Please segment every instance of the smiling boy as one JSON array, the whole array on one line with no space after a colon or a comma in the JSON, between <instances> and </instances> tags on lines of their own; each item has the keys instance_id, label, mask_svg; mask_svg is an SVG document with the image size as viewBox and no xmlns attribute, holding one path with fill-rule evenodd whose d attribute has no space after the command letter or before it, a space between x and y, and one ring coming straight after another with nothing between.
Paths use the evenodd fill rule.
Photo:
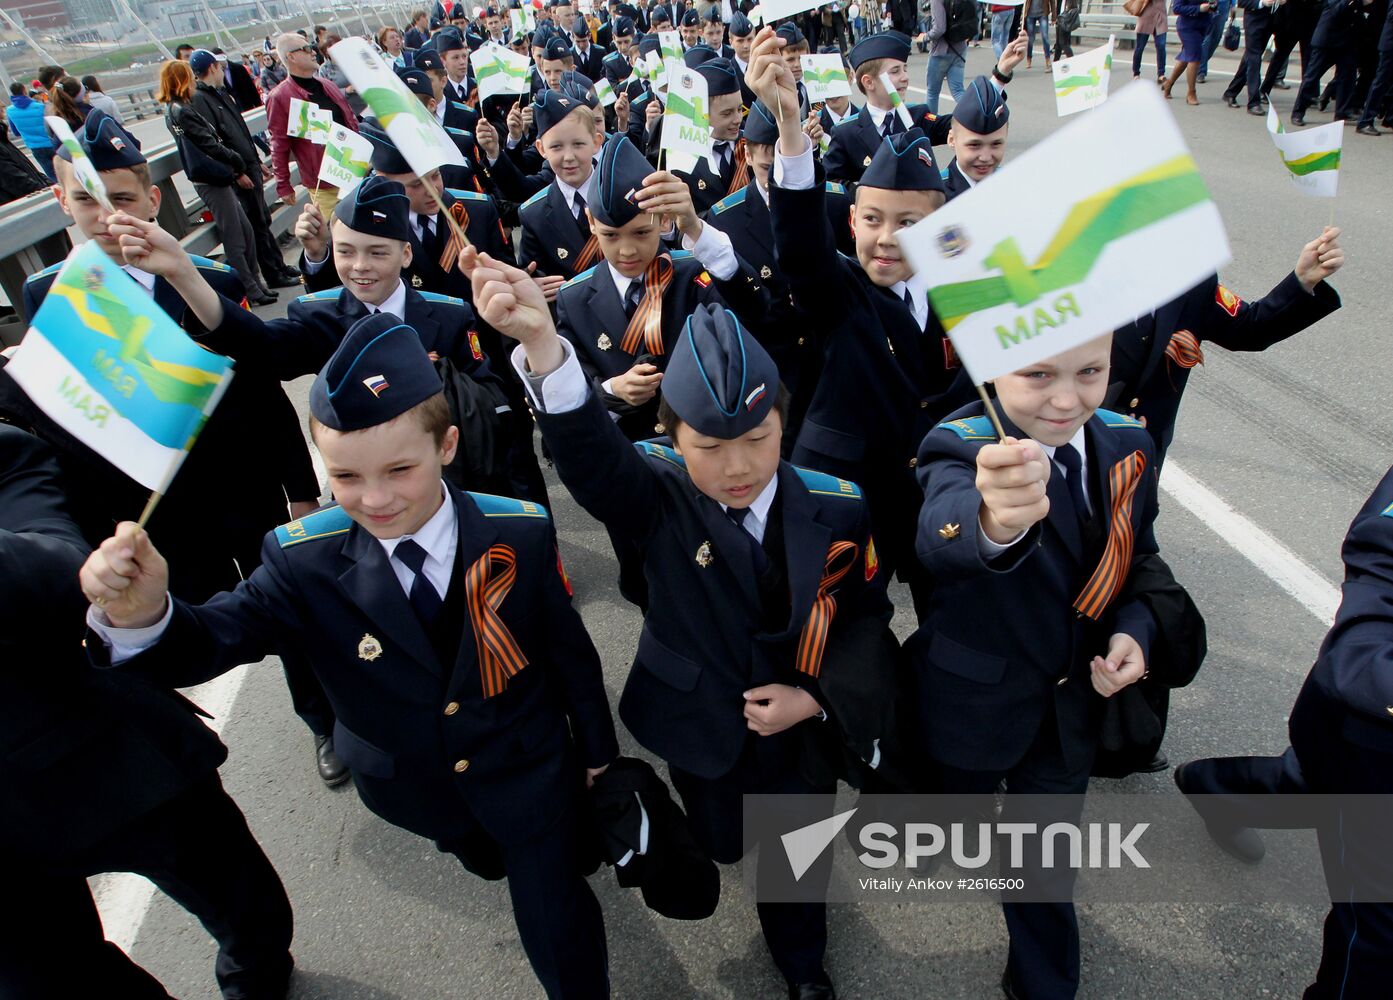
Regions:
<instances>
[{"instance_id":1,"label":"smiling boy","mask_svg":"<svg viewBox=\"0 0 1393 1000\"><path fill-rule=\"evenodd\" d=\"M955 107L948 137L948 145L954 157L942 172L948 201L970 189L994 173L1004 159L1009 129L1009 110L1004 92L993 85L987 76L978 76L968 87Z\"/></svg>"},{"instance_id":2,"label":"smiling boy","mask_svg":"<svg viewBox=\"0 0 1393 1000\"><path fill-rule=\"evenodd\" d=\"M915 633L906 645L917 689L918 721L930 784L945 793L989 796L1006 782L1003 822L1078 822L1098 740L1103 700L1144 677L1157 624L1144 600L1119 596L1137 559L1158 552L1153 534L1157 484L1151 439L1138 421L1099 408L1107 391L1111 333L993 381L1007 437L998 442L980 401L965 406L925 437L916 462L925 497L918 521L917 554L935 582ZM1011 943L1002 988L1007 996L1073 997L1079 982L1079 939L1071 895L1074 873L1068 869L1043 872L1028 860L1021 872L1039 902L1002 901ZM1039 841L1027 842L1023 856L1039 859Z\"/></svg>"}]
</instances>

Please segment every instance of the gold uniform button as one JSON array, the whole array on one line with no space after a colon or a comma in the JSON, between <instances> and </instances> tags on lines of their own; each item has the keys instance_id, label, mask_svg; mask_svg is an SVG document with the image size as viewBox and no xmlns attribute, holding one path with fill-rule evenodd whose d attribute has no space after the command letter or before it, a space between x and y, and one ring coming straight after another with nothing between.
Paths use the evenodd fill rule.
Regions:
<instances>
[{"instance_id":1,"label":"gold uniform button","mask_svg":"<svg viewBox=\"0 0 1393 1000\"><path fill-rule=\"evenodd\" d=\"M470 761L466 759L460 759L454 765L454 771L458 773L462 773L466 771L470 765Z\"/></svg>"},{"instance_id":2,"label":"gold uniform button","mask_svg":"<svg viewBox=\"0 0 1393 1000\"><path fill-rule=\"evenodd\" d=\"M929 401L925 399L926 400L921 400L920 405L919 403L921 409L927 409L929 405Z\"/></svg>"},{"instance_id":3,"label":"gold uniform button","mask_svg":"<svg viewBox=\"0 0 1393 1000\"><path fill-rule=\"evenodd\" d=\"M1067 682L1068 678L1064 677L1057 681L1057 686L1063 686Z\"/></svg>"},{"instance_id":4,"label":"gold uniform button","mask_svg":"<svg viewBox=\"0 0 1393 1000\"><path fill-rule=\"evenodd\" d=\"M805 337L799 337L798 342L798 346L805 346Z\"/></svg>"},{"instance_id":5,"label":"gold uniform button","mask_svg":"<svg viewBox=\"0 0 1393 1000\"><path fill-rule=\"evenodd\" d=\"M444 714L447 716L454 716L459 710L460 706L458 702L449 702L444 709Z\"/></svg>"},{"instance_id":6,"label":"gold uniform button","mask_svg":"<svg viewBox=\"0 0 1393 1000\"><path fill-rule=\"evenodd\" d=\"M1132 409L1138 406L1140 401L1139 398L1133 398L1129 405Z\"/></svg>"},{"instance_id":7,"label":"gold uniform button","mask_svg":"<svg viewBox=\"0 0 1393 1000\"><path fill-rule=\"evenodd\" d=\"M911 469L917 466L917 457L915 457L910 459L908 464Z\"/></svg>"}]
</instances>

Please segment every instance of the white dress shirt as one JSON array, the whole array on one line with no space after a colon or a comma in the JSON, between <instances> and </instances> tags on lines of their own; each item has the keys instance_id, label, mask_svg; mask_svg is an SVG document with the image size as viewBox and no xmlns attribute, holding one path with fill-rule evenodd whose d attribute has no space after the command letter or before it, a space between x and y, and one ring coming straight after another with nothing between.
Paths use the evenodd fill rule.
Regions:
<instances>
[{"instance_id":1,"label":"white dress shirt","mask_svg":"<svg viewBox=\"0 0 1393 1000\"><path fill-rule=\"evenodd\" d=\"M910 296L910 309L921 332L925 329L929 313L929 307L926 288L919 285L910 285L906 282L902 281L891 286L890 290L897 299L903 300L907 289Z\"/></svg>"},{"instance_id":2,"label":"white dress shirt","mask_svg":"<svg viewBox=\"0 0 1393 1000\"><path fill-rule=\"evenodd\" d=\"M575 196L579 193L584 199L587 206L591 205L591 200L598 161L595 157L592 161L592 169L586 180L580 188L573 187L557 177L554 182L562 196L572 216L576 216Z\"/></svg>"},{"instance_id":3,"label":"white dress shirt","mask_svg":"<svg viewBox=\"0 0 1393 1000\"><path fill-rule=\"evenodd\" d=\"M140 284L144 288L146 292L153 296L156 279L156 275L152 274L132 265L127 264L122 266L123 270Z\"/></svg>"},{"instance_id":4,"label":"white dress shirt","mask_svg":"<svg viewBox=\"0 0 1393 1000\"><path fill-rule=\"evenodd\" d=\"M1084 478L1084 497L1091 514L1091 500L1087 486L1088 462L1085 427L1080 427L1067 445L1078 450L1081 460L1081 474ZM1007 543L998 543L988 537L984 531L979 530L977 534L979 545L979 551L984 557L991 558L1004 552L1016 544L1025 537L1026 531L1021 532ZM1057 446L1040 444L1041 449L1051 459L1053 466L1052 475L1067 476L1067 469L1055 458Z\"/></svg>"}]
</instances>

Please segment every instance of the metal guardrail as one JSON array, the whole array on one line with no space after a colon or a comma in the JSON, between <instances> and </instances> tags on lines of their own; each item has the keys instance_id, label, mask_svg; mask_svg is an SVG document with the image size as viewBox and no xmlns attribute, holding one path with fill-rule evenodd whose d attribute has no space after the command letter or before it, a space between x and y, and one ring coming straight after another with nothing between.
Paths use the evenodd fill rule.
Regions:
<instances>
[{"instance_id":1,"label":"metal guardrail","mask_svg":"<svg viewBox=\"0 0 1393 1000\"><path fill-rule=\"evenodd\" d=\"M1080 26L1071 34L1076 37L1094 38L1105 40L1110 35L1116 36L1117 48L1130 48L1134 47L1136 18L1124 10L1121 0L1084 0L1080 16ZM1175 38L1175 17L1168 14L1168 33Z\"/></svg>"},{"instance_id":2,"label":"metal guardrail","mask_svg":"<svg viewBox=\"0 0 1393 1000\"><path fill-rule=\"evenodd\" d=\"M24 282L30 274L63 260L73 246L67 232L72 223L48 188L0 206L0 286L18 314ZM161 188L161 206L157 217L162 227L177 236L188 253L210 255L221 243L215 223L191 224L190 217L202 203L197 199L185 204L173 181L184 171L173 138L146 150L152 182ZM309 199L307 190L299 192L295 208L278 204L274 178L263 186L268 205L277 205L271 212L271 229L278 235L290 230L302 204ZM249 130L254 134L267 128L264 108L244 114ZM291 183L299 187L298 166L291 164ZM0 327L0 340L10 341L15 334Z\"/></svg>"}]
</instances>

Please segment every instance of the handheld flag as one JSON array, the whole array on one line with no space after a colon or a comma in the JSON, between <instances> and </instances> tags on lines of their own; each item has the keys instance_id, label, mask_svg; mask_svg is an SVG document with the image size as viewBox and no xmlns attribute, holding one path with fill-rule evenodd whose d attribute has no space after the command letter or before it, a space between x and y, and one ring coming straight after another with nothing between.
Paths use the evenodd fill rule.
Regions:
<instances>
[{"instance_id":1,"label":"handheld flag","mask_svg":"<svg viewBox=\"0 0 1393 1000\"><path fill-rule=\"evenodd\" d=\"M536 29L535 11L530 7L524 6L510 10L509 15L511 27L514 36L528 34Z\"/></svg>"},{"instance_id":2,"label":"handheld flag","mask_svg":"<svg viewBox=\"0 0 1393 1000\"><path fill-rule=\"evenodd\" d=\"M335 62L343 71L416 174L422 177L445 164L464 165L464 158L437 120L407 87L378 52L362 39L357 37L341 40L331 50Z\"/></svg>"},{"instance_id":3,"label":"handheld flag","mask_svg":"<svg viewBox=\"0 0 1393 1000\"><path fill-rule=\"evenodd\" d=\"M1054 61L1052 70L1058 117L1063 117L1096 107L1107 100L1115 41L1115 36L1110 36L1106 44L1069 59Z\"/></svg>"},{"instance_id":4,"label":"handheld flag","mask_svg":"<svg viewBox=\"0 0 1393 1000\"><path fill-rule=\"evenodd\" d=\"M74 251L55 279L20 347L6 369L39 408L67 431L139 483L157 493L164 493L232 378L232 361L199 346L119 267L91 240Z\"/></svg>"},{"instance_id":5,"label":"handheld flag","mask_svg":"<svg viewBox=\"0 0 1393 1000\"><path fill-rule=\"evenodd\" d=\"M490 97L505 94L523 95L530 93L531 77L530 61L527 56L496 45L486 45L472 53L470 57L480 100Z\"/></svg>"},{"instance_id":6,"label":"handheld flag","mask_svg":"<svg viewBox=\"0 0 1393 1000\"><path fill-rule=\"evenodd\" d=\"M602 107L608 107L616 103L617 97L612 86L606 78L600 77L594 83L594 87L596 95Z\"/></svg>"},{"instance_id":7,"label":"handheld flag","mask_svg":"<svg viewBox=\"0 0 1393 1000\"><path fill-rule=\"evenodd\" d=\"M319 173L320 179L337 187L342 198L366 177L371 167L372 142L351 129L335 124L330 131Z\"/></svg>"},{"instance_id":8,"label":"handheld flag","mask_svg":"<svg viewBox=\"0 0 1393 1000\"><path fill-rule=\"evenodd\" d=\"M686 69L683 57L683 46L680 33L676 31L665 31L658 33L664 79L670 80L673 74Z\"/></svg>"},{"instance_id":9,"label":"handheld flag","mask_svg":"<svg viewBox=\"0 0 1393 1000\"><path fill-rule=\"evenodd\" d=\"M915 126L909 111L898 91L889 76L888 72L882 72L879 77L880 81L885 89L894 111L907 131Z\"/></svg>"},{"instance_id":10,"label":"handheld flag","mask_svg":"<svg viewBox=\"0 0 1393 1000\"><path fill-rule=\"evenodd\" d=\"M763 0L759 7L763 23L771 24L796 15L823 5L826 0ZM752 23L761 23L755 20L751 16Z\"/></svg>"},{"instance_id":11,"label":"handheld flag","mask_svg":"<svg viewBox=\"0 0 1393 1000\"><path fill-rule=\"evenodd\" d=\"M705 78L699 73L685 68L669 77L669 85L661 135L661 149L666 150L667 166L672 169L688 172L694 170L699 159L711 156L712 148L708 110L708 87Z\"/></svg>"},{"instance_id":12,"label":"handheld flag","mask_svg":"<svg viewBox=\"0 0 1393 1000\"><path fill-rule=\"evenodd\" d=\"M840 55L834 53L822 55L800 55L804 81L810 103L817 103L832 98L851 95L851 88L845 66Z\"/></svg>"},{"instance_id":13,"label":"handheld flag","mask_svg":"<svg viewBox=\"0 0 1393 1000\"><path fill-rule=\"evenodd\" d=\"M1275 110L1270 105L1266 125L1288 174L1299 191L1307 195L1319 197L1336 197L1344 131L1342 122L1336 121L1326 125L1289 133L1285 131Z\"/></svg>"},{"instance_id":14,"label":"handheld flag","mask_svg":"<svg viewBox=\"0 0 1393 1000\"><path fill-rule=\"evenodd\" d=\"M332 113L310 102L291 97L287 125L287 133L290 137L307 138L317 145L325 144L329 131L334 124Z\"/></svg>"},{"instance_id":15,"label":"handheld flag","mask_svg":"<svg viewBox=\"0 0 1393 1000\"><path fill-rule=\"evenodd\" d=\"M1064 127L900 235L899 241L951 341L960 360L978 385L1089 341L1186 291L1231 258L1222 220L1158 88L1142 83L1124 88L1096 112ZM1044 187L1054 195L1043 208L1037 193Z\"/></svg>"},{"instance_id":16,"label":"handheld flag","mask_svg":"<svg viewBox=\"0 0 1393 1000\"><path fill-rule=\"evenodd\" d=\"M45 122L59 140L62 147L70 154L74 173L82 187L99 203L106 212L113 213L115 210L109 198L102 178L84 149L76 138L66 120L58 117L45 117Z\"/></svg>"}]
</instances>

